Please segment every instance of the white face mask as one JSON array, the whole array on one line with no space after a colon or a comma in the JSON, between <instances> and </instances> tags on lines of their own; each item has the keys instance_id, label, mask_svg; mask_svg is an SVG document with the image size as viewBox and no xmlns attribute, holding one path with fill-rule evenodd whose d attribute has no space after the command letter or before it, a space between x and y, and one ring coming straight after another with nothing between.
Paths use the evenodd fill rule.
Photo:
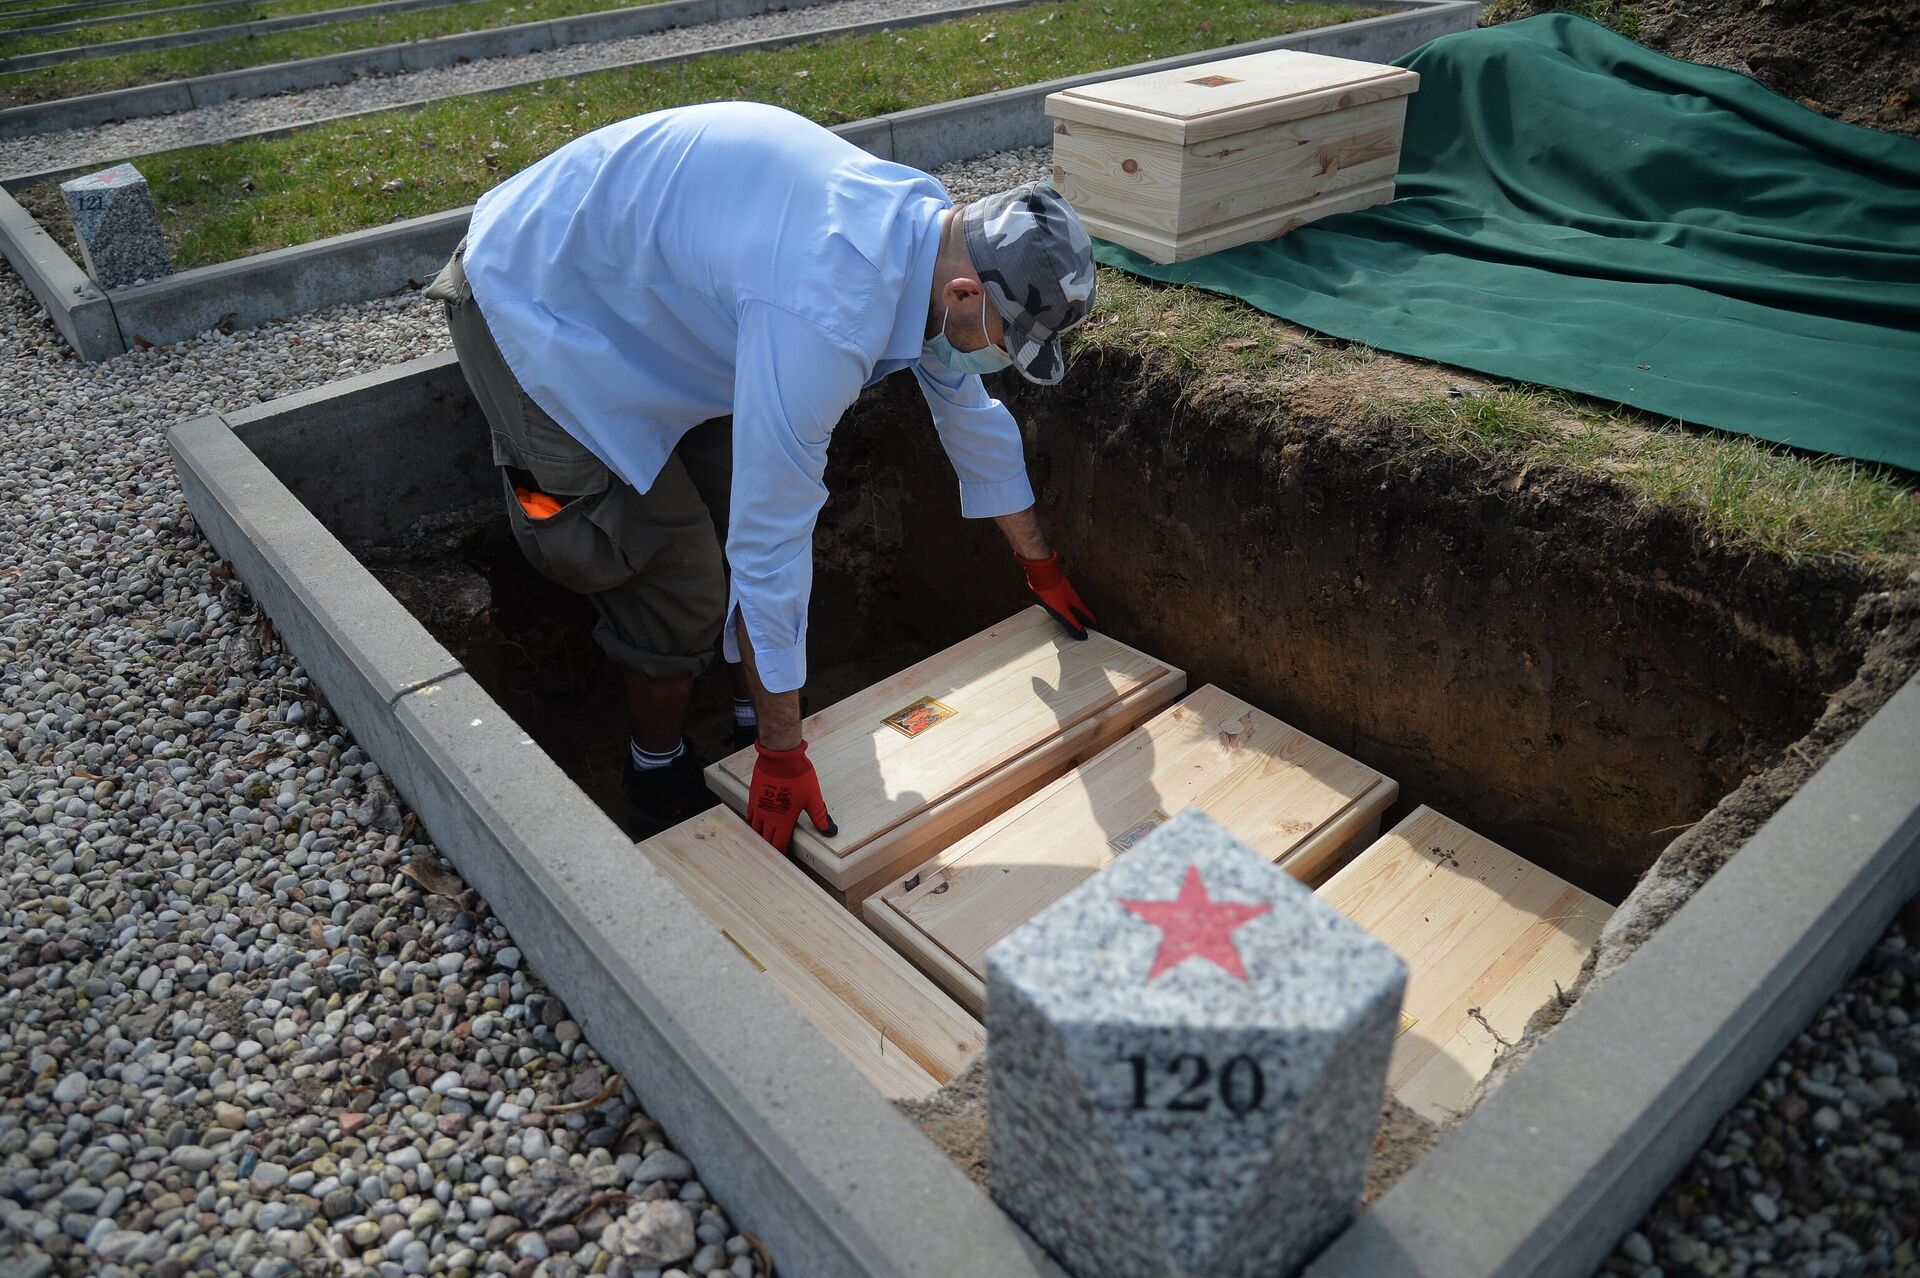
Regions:
<instances>
[{"instance_id":1,"label":"white face mask","mask_svg":"<svg viewBox=\"0 0 1920 1278\"><path fill-rule=\"evenodd\" d=\"M923 356L930 357L960 373L981 374L991 373L1010 367L1013 362L1012 356L1003 348L989 341L984 347L970 351L960 351L953 346L945 334L950 311L950 307L943 311L940 333L923 343ZM981 296L981 312L980 327L986 333L986 297L983 289Z\"/></svg>"}]
</instances>

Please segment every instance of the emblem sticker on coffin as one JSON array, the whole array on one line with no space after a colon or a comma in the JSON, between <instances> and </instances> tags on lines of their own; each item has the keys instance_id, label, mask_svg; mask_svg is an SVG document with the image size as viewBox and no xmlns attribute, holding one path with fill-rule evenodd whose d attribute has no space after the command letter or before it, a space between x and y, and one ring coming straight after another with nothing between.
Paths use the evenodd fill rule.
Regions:
<instances>
[{"instance_id":1,"label":"emblem sticker on coffin","mask_svg":"<svg viewBox=\"0 0 1920 1278\"><path fill-rule=\"evenodd\" d=\"M931 697L924 697L885 717L883 721L887 726L909 737L916 737L938 724L956 715L956 710Z\"/></svg>"},{"instance_id":2,"label":"emblem sticker on coffin","mask_svg":"<svg viewBox=\"0 0 1920 1278\"><path fill-rule=\"evenodd\" d=\"M1109 845L1118 853L1124 853L1146 838L1152 831L1170 819L1168 814L1156 808L1148 817L1132 825L1109 840Z\"/></svg>"}]
</instances>

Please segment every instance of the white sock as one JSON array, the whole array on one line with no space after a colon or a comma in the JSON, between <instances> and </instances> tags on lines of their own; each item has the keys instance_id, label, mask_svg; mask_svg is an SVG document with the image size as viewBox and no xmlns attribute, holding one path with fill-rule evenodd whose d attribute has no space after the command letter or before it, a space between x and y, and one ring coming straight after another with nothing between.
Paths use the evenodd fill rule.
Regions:
<instances>
[{"instance_id":1,"label":"white sock","mask_svg":"<svg viewBox=\"0 0 1920 1278\"><path fill-rule=\"evenodd\" d=\"M664 768L681 757L685 751L685 741L679 742L671 751L663 753L655 753L644 750L638 743L630 740L630 756L632 764L636 771L642 772Z\"/></svg>"},{"instance_id":2,"label":"white sock","mask_svg":"<svg viewBox=\"0 0 1920 1278\"><path fill-rule=\"evenodd\" d=\"M741 727L757 726L757 717L752 701L748 699L734 698L733 703L734 724Z\"/></svg>"}]
</instances>

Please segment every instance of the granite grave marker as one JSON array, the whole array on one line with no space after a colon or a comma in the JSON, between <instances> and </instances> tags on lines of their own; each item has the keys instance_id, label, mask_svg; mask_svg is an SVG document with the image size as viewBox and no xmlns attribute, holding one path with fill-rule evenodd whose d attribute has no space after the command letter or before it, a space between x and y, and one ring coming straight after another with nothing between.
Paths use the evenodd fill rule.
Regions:
<instances>
[{"instance_id":1,"label":"granite grave marker","mask_svg":"<svg viewBox=\"0 0 1920 1278\"><path fill-rule=\"evenodd\" d=\"M172 274L170 257L146 178L129 162L64 182L60 186L81 247L85 268L101 288L119 287Z\"/></svg>"},{"instance_id":2,"label":"granite grave marker","mask_svg":"<svg viewBox=\"0 0 1920 1278\"><path fill-rule=\"evenodd\" d=\"M998 1202L1080 1278L1160 1278L1171 1275L1278 1278L1305 1262L1351 1219L1361 1201L1407 970L1392 952L1198 811L1190 808L987 953L991 1191Z\"/></svg>"}]
</instances>

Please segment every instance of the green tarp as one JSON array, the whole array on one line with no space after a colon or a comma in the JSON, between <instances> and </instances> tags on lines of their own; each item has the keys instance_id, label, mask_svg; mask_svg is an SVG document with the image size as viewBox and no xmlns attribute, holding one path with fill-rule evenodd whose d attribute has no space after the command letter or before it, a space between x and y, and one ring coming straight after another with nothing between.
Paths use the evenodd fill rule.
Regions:
<instances>
[{"instance_id":1,"label":"green tarp","mask_svg":"<svg viewBox=\"0 0 1920 1278\"><path fill-rule=\"evenodd\" d=\"M1813 450L1920 469L1920 142L1832 121L1776 95L1748 77L1655 54L1587 19L1555 14L1440 38L1400 61L1423 77L1410 105L1396 201L1324 220L1270 242L1249 244L1169 268L1103 242L1099 260L1150 277L1227 293L1301 325L1383 349L1622 402L1655 413Z\"/></svg>"}]
</instances>

